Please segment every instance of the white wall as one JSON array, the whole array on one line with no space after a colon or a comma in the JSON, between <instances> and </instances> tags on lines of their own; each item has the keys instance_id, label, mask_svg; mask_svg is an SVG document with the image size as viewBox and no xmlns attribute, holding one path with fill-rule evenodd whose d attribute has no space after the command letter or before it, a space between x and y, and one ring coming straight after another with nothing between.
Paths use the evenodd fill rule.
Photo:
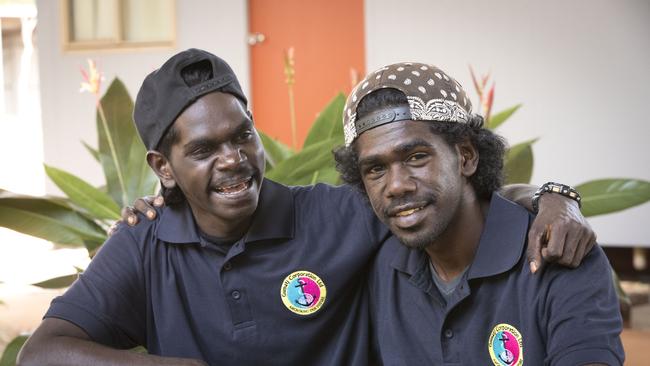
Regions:
<instances>
[{"instance_id":1,"label":"white wall","mask_svg":"<svg viewBox=\"0 0 650 366\"><path fill-rule=\"evenodd\" d=\"M108 83L117 75L125 83L134 99L142 81L147 74L163 64L174 53L193 47L206 49L222 57L229 62L240 79L244 92L248 95L249 75L248 46L246 42L247 27L246 1L211 0L177 0L176 13L177 44L175 49L158 50L62 52L60 1L38 0L38 40L45 163L66 169L95 184L103 184L101 168L86 151L80 141L85 141L97 147L93 96L79 93L81 77L79 70L80 66L87 67L86 58L92 58L97 60L106 77L105 91ZM56 187L48 182L48 192L57 192Z\"/></svg>"},{"instance_id":2,"label":"white wall","mask_svg":"<svg viewBox=\"0 0 650 366\"><path fill-rule=\"evenodd\" d=\"M512 144L537 137L541 139L534 145L535 168L532 180L535 185L551 180L573 184L604 177L629 177L650 180L650 154L647 145L650 134L650 120L648 116L650 101L650 3L646 0L553 0L539 1L493 0L489 1L451 0L403 0L398 3L391 0L366 0L367 67L369 71L388 63L411 60L435 64L456 77L472 95L473 88L468 70L469 63L480 73L490 70L497 82L495 107L497 111L521 102L525 106L499 130ZM618 213L590 219L601 243L650 246L650 202L643 206Z\"/></svg>"}]
</instances>

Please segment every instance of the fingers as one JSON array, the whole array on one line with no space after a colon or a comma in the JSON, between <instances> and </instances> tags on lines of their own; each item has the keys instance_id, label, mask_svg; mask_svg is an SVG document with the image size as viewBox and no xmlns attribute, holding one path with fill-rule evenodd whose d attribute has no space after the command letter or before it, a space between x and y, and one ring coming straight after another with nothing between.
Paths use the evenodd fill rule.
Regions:
<instances>
[{"instance_id":1,"label":"fingers","mask_svg":"<svg viewBox=\"0 0 650 366\"><path fill-rule=\"evenodd\" d=\"M590 238L587 243L587 247L585 253L585 255L589 253L594 246L596 245L597 241L597 237L594 231L589 226Z\"/></svg>"},{"instance_id":2,"label":"fingers","mask_svg":"<svg viewBox=\"0 0 650 366\"><path fill-rule=\"evenodd\" d=\"M567 232L565 242L558 244L563 246L562 254L560 258L558 258L557 263L563 266L567 267L571 267L574 260L577 252L584 239L585 230L579 227L577 228L570 228Z\"/></svg>"},{"instance_id":3,"label":"fingers","mask_svg":"<svg viewBox=\"0 0 650 366\"><path fill-rule=\"evenodd\" d=\"M547 232L548 243L547 243L546 247L542 249L542 256L545 262L556 262L561 259L564 251L564 245L566 241L567 233L566 229L564 227L560 227L548 225Z\"/></svg>"},{"instance_id":4,"label":"fingers","mask_svg":"<svg viewBox=\"0 0 650 366\"><path fill-rule=\"evenodd\" d=\"M161 196L155 196L154 200L153 201L153 205L156 207L163 207L164 205L164 198Z\"/></svg>"},{"instance_id":5,"label":"fingers","mask_svg":"<svg viewBox=\"0 0 650 366\"><path fill-rule=\"evenodd\" d=\"M583 259L591 250L596 243L596 239L595 235L592 231L588 230L582 237L580 240L580 243L574 257L569 266L575 268L579 266Z\"/></svg>"},{"instance_id":6,"label":"fingers","mask_svg":"<svg viewBox=\"0 0 650 366\"><path fill-rule=\"evenodd\" d=\"M148 205L156 207L160 207L164 206L164 198L160 195L153 196L149 195L151 196L147 196L140 198L145 201Z\"/></svg>"},{"instance_id":7,"label":"fingers","mask_svg":"<svg viewBox=\"0 0 650 366\"><path fill-rule=\"evenodd\" d=\"M154 220L156 217L156 212L152 205L150 203L153 203L154 200L152 198L151 202L148 202L145 200L152 197L147 197L143 198L135 199L134 206L135 211L142 213L150 220Z\"/></svg>"},{"instance_id":8,"label":"fingers","mask_svg":"<svg viewBox=\"0 0 650 366\"><path fill-rule=\"evenodd\" d=\"M138 218L134 211L131 207L124 207L121 212L121 216L122 220L126 221L126 222L129 226L133 226L137 224L138 222Z\"/></svg>"},{"instance_id":9,"label":"fingers","mask_svg":"<svg viewBox=\"0 0 650 366\"><path fill-rule=\"evenodd\" d=\"M533 224L528 234L528 241L527 256L531 272L531 273L535 273L541 269L543 265L543 261L541 252L546 243L545 237L546 229L539 230L540 226Z\"/></svg>"},{"instance_id":10,"label":"fingers","mask_svg":"<svg viewBox=\"0 0 650 366\"><path fill-rule=\"evenodd\" d=\"M109 228L107 232L107 233L109 237L113 235L115 232L118 226L122 221L123 223L122 219L115 221Z\"/></svg>"},{"instance_id":11,"label":"fingers","mask_svg":"<svg viewBox=\"0 0 650 366\"><path fill-rule=\"evenodd\" d=\"M591 239L587 236L580 239L580 243L577 247L574 257L568 265L569 267L574 268L578 267L580 264L586 252L588 246L587 242Z\"/></svg>"}]
</instances>

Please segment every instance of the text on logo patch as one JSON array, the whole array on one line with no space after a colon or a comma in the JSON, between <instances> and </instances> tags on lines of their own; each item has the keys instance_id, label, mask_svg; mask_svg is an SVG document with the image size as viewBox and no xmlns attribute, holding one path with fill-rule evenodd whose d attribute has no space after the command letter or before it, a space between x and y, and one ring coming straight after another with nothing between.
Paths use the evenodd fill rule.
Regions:
<instances>
[{"instance_id":1,"label":"text on logo patch","mask_svg":"<svg viewBox=\"0 0 650 366\"><path fill-rule=\"evenodd\" d=\"M495 366L519 366L523 365L523 343L521 334L514 326L503 323L495 326L492 331L489 338L488 347L489 353L492 361Z\"/></svg>"},{"instance_id":2,"label":"text on logo patch","mask_svg":"<svg viewBox=\"0 0 650 366\"><path fill-rule=\"evenodd\" d=\"M301 269L290 274L283 280L280 293L283 304L291 311L296 314L303 315L313 314L321 308L325 302L327 293L325 284L316 274Z\"/></svg>"}]
</instances>

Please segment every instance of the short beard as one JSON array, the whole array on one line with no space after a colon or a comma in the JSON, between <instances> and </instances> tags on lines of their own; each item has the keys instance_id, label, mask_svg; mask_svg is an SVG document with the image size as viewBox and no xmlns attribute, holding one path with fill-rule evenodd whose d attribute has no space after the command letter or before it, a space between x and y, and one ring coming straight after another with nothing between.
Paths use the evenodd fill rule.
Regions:
<instances>
[{"instance_id":1,"label":"short beard","mask_svg":"<svg viewBox=\"0 0 650 366\"><path fill-rule=\"evenodd\" d=\"M439 237L446 227L448 223L444 224L440 223L430 231L426 232L419 233L413 236L406 237L395 234L401 243L407 247L412 249L423 250L432 245Z\"/></svg>"},{"instance_id":2,"label":"short beard","mask_svg":"<svg viewBox=\"0 0 650 366\"><path fill-rule=\"evenodd\" d=\"M400 241L404 246L414 249L423 250L433 245L446 230L457 215L460 205L460 201L458 201L456 207L443 213L438 213L438 220L427 230L421 230L416 234L406 237L393 233ZM437 203L437 200L433 201Z\"/></svg>"}]
</instances>

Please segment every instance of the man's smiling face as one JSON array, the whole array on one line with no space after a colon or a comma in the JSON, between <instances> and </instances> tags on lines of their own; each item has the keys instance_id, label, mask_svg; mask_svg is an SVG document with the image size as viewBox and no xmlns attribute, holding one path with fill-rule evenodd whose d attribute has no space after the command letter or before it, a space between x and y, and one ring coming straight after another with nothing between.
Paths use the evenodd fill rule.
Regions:
<instances>
[{"instance_id":1,"label":"man's smiling face","mask_svg":"<svg viewBox=\"0 0 650 366\"><path fill-rule=\"evenodd\" d=\"M355 141L354 146L359 158L359 166L363 183L371 204L376 214L405 245L422 249L429 245L445 231L456 215L463 196L463 185L466 181L462 175L459 160L459 151L457 146L450 146L442 137L431 132L427 122L413 121L404 121L386 124L364 132Z\"/></svg>"},{"instance_id":2,"label":"man's smiling face","mask_svg":"<svg viewBox=\"0 0 650 366\"><path fill-rule=\"evenodd\" d=\"M240 101L228 93L214 92L203 96L182 112L173 125L178 136L171 149L168 164L171 174L171 179L167 181L163 180L163 184L177 184L185 195L200 226L209 226L212 232L224 236L242 234L256 209L263 177L265 160L263 146L250 118Z\"/></svg>"}]
</instances>

